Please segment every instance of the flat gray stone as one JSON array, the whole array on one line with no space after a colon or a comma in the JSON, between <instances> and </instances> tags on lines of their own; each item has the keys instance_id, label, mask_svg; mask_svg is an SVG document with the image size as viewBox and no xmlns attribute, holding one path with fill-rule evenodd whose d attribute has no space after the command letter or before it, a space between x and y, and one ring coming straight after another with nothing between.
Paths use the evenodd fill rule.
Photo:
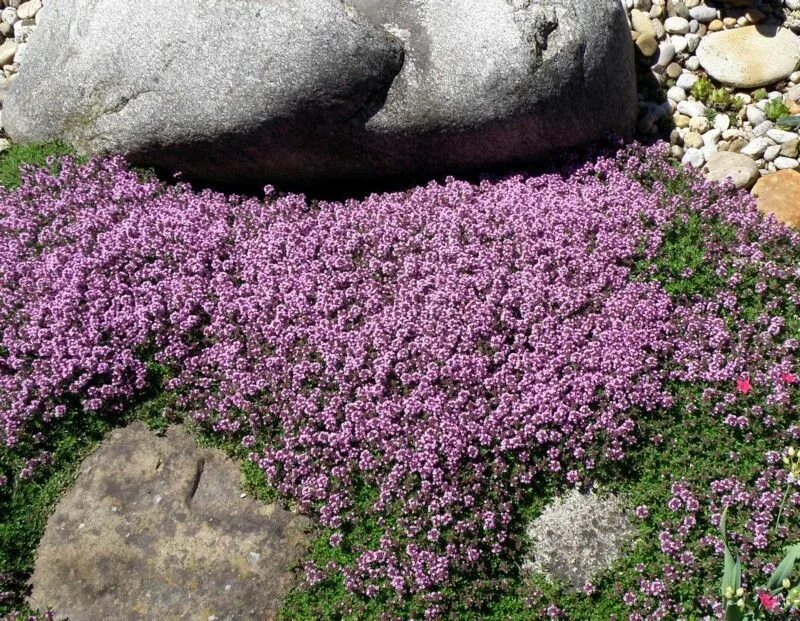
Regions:
<instances>
[{"instance_id":1,"label":"flat gray stone","mask_svg":"<svg viewBox=\"0 0 800 621\"><path fill-rule=\"evenodd\" d=\"M287 181L304 183L474 169L531 159L594 140L608 133L631 134L636 118L635 73L629 27L619 0L238 0L229 3L216 0L140 0L60 0L43 6L37 31L31 36L25 65L4 104L5 129L17 143L60 139L74 144L84 153L121 152L137 163L182 170L189 175L215 181Z\"/></svg>"},{"instance_id":2,"label":"flat gray stone","mask_svg":"<svg viewBox=\"0 0 800 621\"><path fill-rule=\"evenodd\" d=\"M296 581L292 568L308 548L310 521L278 507L241 497L239 467L218 450L198 448L188 433L171 427L164 437L157 437L140 422L118 431L84 462L74 486L59 503L49 521L38 551L31 600L37 608L52 607L59 617L77 621L198 619L255 620L275 619L282 599Z\"/></svg>"},{"instance_id":3,"label":"flat gray stone","mask_svg":"<svg viewBox=\"0 0 800 621\"><path fill-rule=\"evenodd\" d=\"M611 496L603 498L593 493L585 494L573 489L570 493L551 502L527 528L527 534L532 544L531 552L525 566L527 570L542 573L551 579L560 581L579 589L602 571L609 568L621 556L626 545L631 542L635 531L622 510L618 498Z\"/></svg>"}]
</instances>

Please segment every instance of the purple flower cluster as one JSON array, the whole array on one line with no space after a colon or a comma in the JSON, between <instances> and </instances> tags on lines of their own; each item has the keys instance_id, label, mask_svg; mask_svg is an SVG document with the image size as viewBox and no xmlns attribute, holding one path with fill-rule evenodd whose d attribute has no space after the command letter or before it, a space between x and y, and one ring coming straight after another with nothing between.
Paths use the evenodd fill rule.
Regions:
<instances>
[{"instance_id":1,"label":"purple flower cluster","mask_svg":"<svg viewBox=\"0 0 800 621\"><path fill-rule=\"evenodd\" d=\"M20 191L0 193L0 326L5 353L0 361L3 442L12 447L32 419L53 420L78 400L88 410L119 407L145 385L145 351L177 370L169 388L179 391L188 414L222 433L246 433L245 443L266 447L253 455L277 488L335 529L352 518L353 490L363 483L379 491L372 512L402 516L386 529L378 549L366 551L347 577L348 587L383 583L399 594L435 590L446 582L453 569L499 551L508 538L513 503L540 472L591 471L599 459L619 459L635 437L632 413L668 405L660 362L670 354L676 336L670 300L657 284L629 282L630 264L644 251L657 246L659 232L650 223L667 221L670 209L654 194L645 193L609 159L574 170L570 176L517 177L475 185L451 180L402 193L375 195L359 202L309 204L301 195L250 201L141 181L117 158L79 166L67 161L56 178L44 172L29 173Z\"/></svg>"},{"instance_id":2,"label":"purple flower cluster","mask_svg":"<svg viewBox=\"0 0 800 621\"><path fill-rule=\"evenodd\" d=\"M354 493L365 486L377 494L368 510L383 530L376 548L362 551L355 565L341 568L347 588L370 596L384 589L400 599L416 592L429 598L434 615L438 593L458 569L479 567L508 546L516 502L528 494L540 474L555 473L574 483L590 477L599 462L620 460L636 439L636 415L672 405L666 380L703 381L724 391L741 373L752 369L754 382L771 386L774 403L787 399L779 373L791 371L788 351L772 355L768 368L753 369L753 342L762 334L732 335L719 315L726 299L677 306L659 283L631 277L634 263L654 256L680 203L657 184L648 193L634 177L637 170L664 164L657 152L596 160L561 173L469 183L454 180L348 202L310 202L300 195L277 196L268 188L265 202L142 181L119 159L95 160L84 166L65 160L58 175L29 171L18 191L0 190L0 440L12 447L35 425L63 417L68 408L119 410L146 385L148 359L172 369L168 389L176 391L186 415L220 433L239 437L276 488L334 530L357 518ZM738 270L761 259L743 239ZM780 230L736 208L763 229L759 244ZM666 534L664 553L681 555L681 544ZM675 490L675 506L689 510L689 491ZM641 591L657 597L663 583L642 581ZM781 331L775 317L763 317L766 333Z\"/></svg>"}]
</instances>

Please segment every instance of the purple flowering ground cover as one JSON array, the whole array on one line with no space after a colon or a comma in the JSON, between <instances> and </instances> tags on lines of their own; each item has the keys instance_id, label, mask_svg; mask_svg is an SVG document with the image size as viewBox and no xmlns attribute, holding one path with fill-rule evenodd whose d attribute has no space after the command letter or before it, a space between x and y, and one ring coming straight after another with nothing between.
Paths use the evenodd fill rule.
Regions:
<instances>
[{"instance_id":1,"label":"purple flowering ground cover","mask_svg":"<svg viewBox=\"0 0 800 621\"><path fill-rule=\"evenodd\" d=\"M58 172L28 170L19 189L0 189L0 440L8 457L0 460L0 509L23 483L45 475L53 458L47 440L66 421L125 418L133 400L156 393L170 412L243 451L281 496L318 519L322 531L304 568L305 582L285 603L286 619L448 618L695 619L723 614L718 591L722 546L716 529L725 506L732 538L746 563L749 589L763 581L784 545L800 539L800 490L794 488L781 456L797 437L800 235L759 216L749 196L678 171L665 158L663 147L634 147L545 173L471 183L453 180L344 202L313 201L267 189L265 199L236 197L143 179L118 158L61 162ZM594 484L622 494L641 535L622 562L578 593L521 573L525 523L557 490Z\"/></svg>"}]
</instances>

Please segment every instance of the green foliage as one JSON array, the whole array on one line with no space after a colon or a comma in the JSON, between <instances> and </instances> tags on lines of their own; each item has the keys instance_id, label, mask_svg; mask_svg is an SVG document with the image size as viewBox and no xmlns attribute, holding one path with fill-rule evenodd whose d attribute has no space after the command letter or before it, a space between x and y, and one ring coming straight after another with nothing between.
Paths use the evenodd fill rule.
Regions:
<instances>
[{"instance_id":1,"label":"green foliage","mask_svg":"<svg viewBox=\"0 0 800 621\"><path fill-rule=\"evenodd\" d=\"M766 105L764 111L767 117L771 121L776 122L789 115L789 110L781 98L776 97L770 100Z\"/></svg>"},{"instance_id":2,"label":"green foliage","mask_svg":"<svg viewBox=\"0 0 800 621\"><path fill-rule=\"evenodd\" d=\"M800 116L796 115L786 116L782 117L777 120L777 125L785 129L792 130L800 129Z\"/></svg>"},{"instance_id":3,"label":"green foliage","mask_svg":"<svg viewBox=\"0 0 800 621\"><path fill-rule=\"evenodd\" d=\"M695 99L702 102L712 109L718 112L736 112L741 109L743 104L739 98L735 97L724 88L716 88L708 78L700 78L693 86L690 92Z\"/></svg>"},{"instance_id":4,"label":"green foliage","mask_svg":"<svg viewBox=\"0 0 800 621\"><path fill-rule=\"evenodd\" d=\"M752 97L757 102L768 98L768 93L765 88L760 88L753 92Z\"/></svg>"},{"instance_id":5,"label":"green foliage","mask_svg":"<svg viewBox=\"0 0 800 621\"><path fill-rule=\"evenodd\" d=\"M694 212L683 219L679 219L666 229L660 254L651 262L643 263L635 267L634 274L642 279L654 264L657 267L661 282L667 292L674 297L701 295L724 287L726 279L716 274L711 262L706 260L707 247L712 244L733 242L736 232L731 226L718 223L709 229L703 226L701 217Z\"/></svg>"},{"instance_id":6,"label":"green foliage","mask_svg":"<svg viewBox=\"0 0 800 621\"><path fill-rule=\"evenodd\" d=\"M48 158L68 155L75 156L75 150L61 142L49 142L34 144L15 144L0 154L0 184L8 188L17 188L20 183L19 169L21 164L28 164L39 167L48 166ZM54 164L50 170L56 170L58 164Z\"/></svg>"},{"instance_id":7,"label":"green foliage","mask_svg":"<svg viewBox=\"0 0 800 621\"><path fill-rule=\"evenodd\" d=\"M673 481L680 480L704 490L712 479L735 477L751 482L762 471L764 452L774 449L771 432L755 419L747 435L730 428L712 414L702 398L704 386L669 385L676 402L672 409L639 416L641 444L630 451L624 463L599 466L595 479L605 488L622 496L629 508L646 505L652 514L637 523L639 540L623 559L592 582L596 591L591 596L537 576L529 576L520 568L525 526L559 491L550 480L537 481L531 485L531 495L516 506L517 538L492 562L492 580L482 580L466 569L444 595L455 605L450 617L458 620L519 621L546 618L543 611L550 603L557 603L566 618L578 621L605 621L611 618L626 619L629 612L620 599L623 592L639 592L638 564L666 564L670 560L661 552L657 536L662 524L674 517L667 507ZM39 469L33 478L0 489L0 573L9 576L12 583L0 586L0 590L13 590L17 596L9 602L0 602L0 614L23 608L24 583L32 569L35 549L55 502L73 480L81 459L92 451L111 428L131 420L144 420L152 429L161 430L182 418L174 409L174 397L160 389L170 370L151 363L151 390L123 417L88 416L73 408L60 425L48 425L46 446L54 453L51 465ZM727 275L717 275L707 257L709 247L730 247L736 239L737 229L720 221L709 223L690 211L681 214L665 231L660 253L654 259L631 266L636 279L648 279L654 266L659 280L673 298L701 296L711 299L727 288ZM396 602L384 595L371 599L348 592L340 575L336 573L313 585L302 584L289 594L280 613L284 621L368 620L381 618L389 610L399 618L423 618L424 601ZM360 488L356 500L362 519L336 530L320 529L307 558L320 568L332 563L345 567L353 564L362 551L377 549L385 525L379 525L369 509L375 500L375 489ZM216 447L241 460L246 492L266 502L277 498L260 469L246 460L247 450L237 441L194 428L199 444ZM718 576L718 559L699 552L696 575L680 586L680 601L690 606L698 597L709 594L708 583L699 576ZM762 315L766 299L754 291L752 278L747 273L735 292L750 317ZM0 454L0 475L18 472L31 449L23 445ZM800 314L787 297L777 310L787 318L787 337L800 338ZM724 587L740 588L742 571L732 550L726 551ZM800 551L793 545L767 585L776 589L794 565ZM667 180L667 194L691 200L690 184L682 176ZM780 428L795 423L795 410L775 407L769 411ZM733 403L730 413L745 415L758 401L754 396ZM741 527L736 515L726 515L722 529ZM334 534L343 537L337 547L328 543ZM793 536L800 536L798 524L787 525ZM800 259L800 251L794 251L788 260ZM399 517L388 512L388 525ZM0 171L8 163L0 157ZM690 612L682 619L695 619ZM711 524L700 525L711 532Z\"/></svg>"},{"instance_id":8,"label":"green foliage","mask_svg":"<svg viewBox=\"0 0 800 621\"><path fill-rule=\"evenodd\" d=\"M80 461L93 450L111 428L109 421L99 418L88 418L72 411L61 423L50 430L45 447L50 451L52 456L50 464L39 468L31 479L14 481L6 487L0 487L0 591L9 590L17 595L8 601L0 601L0 615L24 608L22 596L26 579L32 572L36 547L54 506L61 494L73 482ZM29 446L23 444L12 450L0 450L0 474L9 477L23 468L26 459L30 456Z\"/></svg>"},{"instance_id":9,"label":"green foliage","mask_svg":"<svg viewBox=\"0 0 800 621\"><path fill-rule=\"evenodd\" d=\"M699 101L706 102L715 89L713 83L707 78L700 78L695 83L690 90L690 94Z\"/></svg>"}]
</instances>

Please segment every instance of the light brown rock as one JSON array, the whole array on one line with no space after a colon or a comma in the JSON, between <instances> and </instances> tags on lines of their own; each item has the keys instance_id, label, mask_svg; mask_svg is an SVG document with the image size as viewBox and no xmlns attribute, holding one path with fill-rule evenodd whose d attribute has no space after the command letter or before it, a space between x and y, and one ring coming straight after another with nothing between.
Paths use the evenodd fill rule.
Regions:
<instances>
[{"instance_id":1,"label":"light brown rock","mask_svg":"<svg viewBox=\"0 0 800 621\"><path fill-rule=\"evenodd\" d=\"M11 63L18 49L18 45L14 40L9 39L0 45L0 66L4 66Z\"/></svg>"},{"instance_id":2,"label":"light brown rock","mask_svg":"<svg viewBox=\"0 0 800 621\"><path fill-rule=\"evenodd\" d=\"M687 148L695 148L700 149L703 145L703 139L701 134L694 131L690 131L684 138L684 143Z\"/></svg>"},{"instance_id":3,"label":"light brown rock","mask_svg":"<svg viewBox=\"0 0 800 621\"><path fill-rule=\"evenodd\" d=\"M729 147L728 151L738 153L745 147L749 144L748 140L744 138L739 137L732 140Z\"/></svg>"},{"instance_id":4,"label":"light brown rock","mask_svg":"<svg viewBox=\"0 0 800 621\"><path fill-rule=\"evenodd\" d=\"M785 102L789 110L789 113L793 115L800 115L800 85L797 85L790 88L786 93L784 97Z\"/></svg>"},{"instance_id":5,"label":"light brown rock","mask_svg":"<svg viewBox=\"0 0 800 621\"><path fill-rule=\"evenodd\" d=\"M800 153L800 139L793 139L782 144L781 146L780 155L785 157L792 158L797 158Z\"/></svg>"},{"instance_id":6,"label":"light brown rock","mask_svg":"<svg viewBox=\"0 0 800 621\"><path fill-rule=\"evenodd\" d=\"M42 0L28 0L20 5L17 11L17 16L20 20L33 19L42 7Z\"/></svg>"},{"instance_id":7,"label":"light brown rock","mask_svg":"<svg viewBox=\"0 0 800 621\"><path fill-rule=\"evenodd\" d=\"M688 127L691 119L687 116L679 113L675 113L673 117L674 123L677 128L683 128Z\"/></svg>"},{"instance_id":8,"label":"light brown rock","mask_svg":"<svg viewBox=\"0 0 800 621\"><path fill-rule=\"evenodd\" d=\"M743 154L727 151L720 151L710 157L704 167L703 171L707 179L714 182L721 182L727 179L731 179L736 187L749 189L759 179L759 169L753 159Z\"/></svg>"},{"instance_id":9,"label":"light brown rock","mask_svg":"<svg viewBox=\"0 0 800 621\"><path fill-rule=\"evenodd\" d=\"M631 23L634 29L641 34L648 34L652 36L656 34L652 24L649 14L643 12L637 9L632 9L630 16L631 16Z\"/></svg>"},{"instance_id":10,"label":"light brown rock","mask_svg":"<svg viewBox=\"0 0 800 621\"><path fill-rule=\"evenodd\" d=\"M677 79L681 75L682 71L682 67L677 63L674 62L667 66L666 72L667 76L672 79Z\"/></svg>"},{"instance_id":11,"label":"light brown rock","mask_svg":"<svg viewBox=\"0 0 800 621\"><path fill-rule=\"evenodd\" d=\"M696 53L701 65L712 78L724 84L740 88L756 88L773 84L789 76L800 62L800 38L788 29L772 25L749 26L721 32L711 33L702 39Z\"/></svg>"},{"instance_id":12,"label":"light brown rock","mask_svg":"<svg viewBox=\"0 0 800 621\"><path fill-rule=\"evenodd\" d=\"M310 521L278 507L241 497L239 467L218 450L200 449L186 432L172 427L163 438L155 436L141 422L115 432L83 465L73 489L60 501L48 524L38 551L31 600L38 608L53 607L57 618L68 617L76 621L206 619L275 620L281 600L296 581L292 568L308 548Z\"/></svg>"},{"instance_id":13,"label":"light brown rock","mask_svg":"<svg viewBox=\"0 0 800 621\"><path fill-rule=\"evenodd\" d=\"M761 177L752 190L752 194L756 197L759 211L765 214L774 214L779 221L796 228L800 228L800 173L795 170L782 170L775 173Z\"/></svg>"},{"instance_id":14,"label":"light brown rock","mask_svg":"<svg viewBox=\"0 0 800 621\"><path fill-rule=\"evenodd\" d=\"M649 34L641 34L636 38L635 44L644 56L652 56L658 50L658 42L654 36Z\"/></svg>"}]
</instances>

